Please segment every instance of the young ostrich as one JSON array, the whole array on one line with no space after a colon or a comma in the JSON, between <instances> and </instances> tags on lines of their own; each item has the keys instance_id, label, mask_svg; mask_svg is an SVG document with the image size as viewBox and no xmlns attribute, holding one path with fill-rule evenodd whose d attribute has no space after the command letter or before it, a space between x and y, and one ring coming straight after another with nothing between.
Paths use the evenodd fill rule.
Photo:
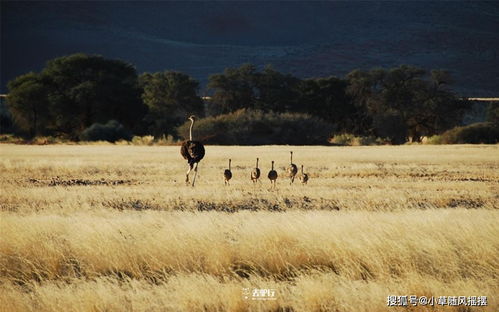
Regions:
<instances>
[{"instance_id":1,"label":"young ostrich","mask_svg":"<svg viewBox=\"0 0 499 312\"><path fill-rule=\"evenodd\" d=\"M260 174L261 174L260 170L258 166L259 158L257 158L256 161L256 167L252 170L251 175L251 179L255 184L258 180L259 181Z\"/></svg>"},{"instance_id":2,"label":"young ostrich","mask_svg":"<svg viewBox=\"0 0 499 312\"><path fill-rule=\"evenodd\" d=\"M182 143L180 151L183 158L187 160L189 168L186 174L186 184L189 185L189 175L192 169L194 169L194 176L192 181L192 185L194 188L195 181L197 174L198 165L205 155L205 151L204 146L201 142L193 140L192 131L196 118L193 114L187 119L191 121L189 132L189 140Z\"/></svg>"},{"instance_id":3,"label":"young ostrich","mask_svg":"<svg viewBox=\"0 0 499 312\"><path fill-rule=\"evenodd\" d=\"M276 180L278 176L277 171L274 170L274 161L272 161L272 165L271 169L268 174L268 178L269 178L271 182L271 187L272 185L275 189L276 184Z\"/></svg>"},{"instance_id":4,"label":"young ostrich","mask_svg":"<svg viewBox=\"0 0 499 312\"><path fill-rule=\"evenodd\" d=\"M229 159L229 168L227 169L225 169L224 173L225 185L230 185L229 182L229 181L232 177L231 166L231 159Z\"/></svg>"},{"instance_id":5,"label":"young ostrich","mask_svg":"<svg viewBox=\"0 0 499 312\"><path fill-rule=\"evenodd\" d=\"M287 169L288 176L289 176L291 180L290 184L292 184L294 181L296 175L298 171L298 169L296 165L292 163L294 162L292 160L293 154L292 150L290 153L291 157L290 158L290 164Z\"/></svg>"},{"instance_id":6,"label":"young ostrich","mask_svg":"<svg viewBox=\"0 0 499 312\"><path fill-rule=\"evenodd\" d=\"M301 165L301 176L299 178L302 184L307 184L307 183L309 179L309 177L307 173L304 173L303 169L303 165Z\"/></svg>"}]
</instances>

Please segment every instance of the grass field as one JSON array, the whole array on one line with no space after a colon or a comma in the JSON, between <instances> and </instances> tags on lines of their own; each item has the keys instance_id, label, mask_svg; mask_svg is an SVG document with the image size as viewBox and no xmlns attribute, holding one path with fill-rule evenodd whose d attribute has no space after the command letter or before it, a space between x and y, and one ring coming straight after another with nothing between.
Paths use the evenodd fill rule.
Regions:
<instances>
[{"instance_id":1,"label":"grass field","mask_svg":"<svg viewBox=\"0 0 499 312\"><path fill-rule=\"evenodd\" d=\"M0 311L374 311L499 311L499 146L430 146L418 145L363 147L297 147L283 146L237 147L206 146L206 158L200 164L196 188L185 186L186 162L181 158L178 147L94 145L52 145L46 146L0 145ZM439 305L404 308L387 306L388 295L445 296L487 296L488 305L480 307ZM310 177L309 185L291 184L283 177L290 150L294 150L294 163L304 166ZM263 180L254 186L249 178L256 157L260 158ZM271 190L266 174L275 159L279 176L276 190ZM253 300L253 289L272 289L275 295L268 300ZM229 187L224 187L223 174L228 158L232 159L233 178Z\"/></svg>"}]
</instances>

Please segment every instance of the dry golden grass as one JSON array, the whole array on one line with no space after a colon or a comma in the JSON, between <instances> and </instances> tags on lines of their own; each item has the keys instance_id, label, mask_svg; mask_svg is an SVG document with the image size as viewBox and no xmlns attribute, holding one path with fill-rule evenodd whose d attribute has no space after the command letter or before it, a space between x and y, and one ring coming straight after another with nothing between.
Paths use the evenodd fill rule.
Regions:
<instances>
[{"instance_id":1,"label":"dry golden grass","mask_svg":"<svg viewBox=\"0 0 499 312\"><path fill-rule=\"evenodd\" d=\"M0 145L0 310L11 311L367 311L397 311L403 308L387 307L387 295L450 296L488 296L488 306L479 308L441 306L408 308L416 311L497 311L499 287L499 146L299 147L292 146L238 147L207 146L207 156L201 163L196 188L188 187L183 183L186 166L177 147L125 146L38 146ZM311 179L308 185L290 184L283 177L291 149L297 166L303 164ZM243 297L244 288L276 289L276 300L254 301ZM261 185L252 186L250 175L256 157L260 157L263 178ZM271 160L275 160L279 174L277 191L273 191L266 176ZM223 173L229 157L233 162L231 187L224 187Z\"/></svg>"}]
</instances>

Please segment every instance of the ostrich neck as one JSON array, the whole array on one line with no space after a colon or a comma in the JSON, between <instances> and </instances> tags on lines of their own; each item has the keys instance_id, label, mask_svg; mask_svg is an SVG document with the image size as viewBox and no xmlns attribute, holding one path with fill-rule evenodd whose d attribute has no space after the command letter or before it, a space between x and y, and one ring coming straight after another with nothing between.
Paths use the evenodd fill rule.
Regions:
<instances>
[{"instance_id":1,"label":"ostrich neck","mask_svg":"<svg viewBox=\"0 0 499 312\"><path fill-rule=\"evenodd\" d=\"M193 140L192 135L192 131L194 123L194 120L191 120L191 123L189 133L189 140L191 141Z\"/></svg>"},{"instance_id":2,"label":"ostrich neck","mask_svg":"<svg viewBox=\"0 0 499 312\"><path fill-rule=\"evenodd\" d=\"M292 159L293 155L291 152L290 161L291 165L293 163Z\"/></svg>"},{"instance_id":3,"label":"ostrich neck","mask_svg":"<svg viewBox=\"0 0 499 312\"><path fill-rule=\"evenodd\" d=\"M258 168L258 160L257 158L256 164L256 168Z\"/></svg>"}]
</instances>

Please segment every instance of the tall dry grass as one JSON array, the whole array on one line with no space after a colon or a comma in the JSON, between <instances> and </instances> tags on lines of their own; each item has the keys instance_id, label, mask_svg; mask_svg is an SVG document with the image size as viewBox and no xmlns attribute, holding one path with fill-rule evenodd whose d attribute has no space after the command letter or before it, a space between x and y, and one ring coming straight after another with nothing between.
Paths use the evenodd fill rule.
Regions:
<instances>
[{"instance_id":1,"label":"tall dry grass","mask_svg":"<svg viewBox=\"0 0 499 312\"><path fill-rule=\"evenodd\" d=\"M439 306L411 308L419 311L498 311L499 305L496 295L499 291L498 160L498 146L304 147L273 146L263 147L207 147L207 156L201 163L197 187L184 186L183 177L186 167L176 147L118 146L24 146L0 145L0 310L15 311L396 311L400 308L386 307L387 295L450 296L488 296L488 306L479 308ZM265 178L261 185L253 186L248 175L256 157L260 157L265 177L271 159L277 161L279 173L283 173L292 148L295 162L304 165L311 178L308 186L291 185L280 176L277 191L271 191ZM276 290L276 300L256 301L244 299L243 288L268 288ZM223 187L223 170L229 157L234 160L232 187Z\"/></svg>"}]
</instances>

